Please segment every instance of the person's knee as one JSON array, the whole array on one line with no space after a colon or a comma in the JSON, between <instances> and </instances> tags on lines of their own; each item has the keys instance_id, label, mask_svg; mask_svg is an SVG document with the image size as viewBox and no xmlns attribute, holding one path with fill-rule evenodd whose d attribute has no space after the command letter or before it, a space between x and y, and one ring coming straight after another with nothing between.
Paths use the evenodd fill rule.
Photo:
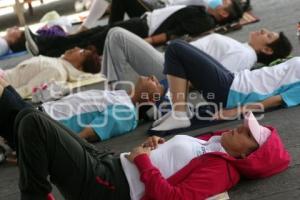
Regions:
<instances>
[{"instance_id":1,"label":"person's knee","mask_svg":"<svg viewBox=\"0 0 300 200\"><path fill-rule=\"evenodd\" d=\"M20 124L17 122L19 122L28 115L33 113L40 112L32 107L29 108L25 108L20 111L17 115L15 121L15 125L16 125Z\"/></svg>"},{"instance_id":2,"label":"person's knee","mask_svg":"<svg viewBox=\"0 0 300 200\"><path fill-rule=\"evenodd\" d=\"M118 45L122 43L126 37L126 32L128 32L124 29L119 27L115 27L111 29L110 30L108 33L107 37L107 41L111 44Z\"/></svg>"},{"instance_id":3,"label":"person's knee","mask_svg":"<svg viewBox=\"0 0 300 200\"><path fill-rule=\"evenodd\" d=\"M180 40L173 40L168 46L165 52L165 63L174 62L176 60L180 59L182 55L182 53L184 49L185 44Z\"/></svg>"},{"instance_id":4,"label":"person's knee","mask_svg":"<svg viewBox=\"0 0 300 200\"><path fill-rule=\"evenodd\" d=\"M176 39L172 41L171 41L168 47L177 49L181 49L187 47L185 46L189 44L188 43L180 39Z\"/></svg>"},{"instance_id":5,"label":"person's knee","mask_svg":"<svg viewBox=\"0 0 300 200\"><path fill-rule=\"evenodd\" d=\"M167 59L168 56L180 56L183 49L185 48L186 44L184 41L177 39L173 41L168 45L168 46L165 53Z\"/></svg>"},{"instance_id":6,"label":"person's knee","mask_svg":"<svg viewBox=\"0 0 300 200\"><path fill-rule=\"evenodd\" d=\"M169 45L166 50L165 55L164 74L167 74L175 72L174 71L175 69L176 73L178 72L183 70L181 69L183 66L186 58L186 54L185 52L187 43L181 40L173 40Z\"/></svg>"},{"instance_id":7,"label":"person's knee","mask_svg":"<svg viewBox=\"0 0 300 200\"><path fill-rule=\"evenodd\" d=\"M31 140L33 136L33 135L35 131L32 130L37 130L38 128L37 123L38 125L39 111L36 110L31 108L27 108L27 109L22 110L17 116L15 121L14 130L17 133L18 141Z\"/></svg>"}]
</instances>

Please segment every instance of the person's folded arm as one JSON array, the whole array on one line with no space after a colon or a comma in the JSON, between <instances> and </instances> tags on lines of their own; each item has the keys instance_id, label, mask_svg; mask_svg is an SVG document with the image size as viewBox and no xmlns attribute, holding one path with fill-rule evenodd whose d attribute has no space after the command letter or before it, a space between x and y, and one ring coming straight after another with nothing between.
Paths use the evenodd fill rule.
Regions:
<instances>
[{"instance_id":1,"label":"person's folded arm","mask_svg":"<svg viewBox=\"0 0 300 200\"><path fill-rule=\"evenodd\" d=\"M134 162L140 173L141 180L145 186L145 195L147 199L166 200L164 199L173 200L201 200L206 198L223 192L229 189L238 182L239 178L238 174L233 172L233 168L226 163L226 161L220 158L212 157L208 157L204 160L192 160L189 164L179 171L176 175L184 174L185 177L170 177L176 180L177 184L175 185L170 184L162 175L159 170L159 169L152 165L152 164L147 154L142 154L135 157ZM231 171L231 177L229 177L228 170Z\"/></svg>"}]
</instances>

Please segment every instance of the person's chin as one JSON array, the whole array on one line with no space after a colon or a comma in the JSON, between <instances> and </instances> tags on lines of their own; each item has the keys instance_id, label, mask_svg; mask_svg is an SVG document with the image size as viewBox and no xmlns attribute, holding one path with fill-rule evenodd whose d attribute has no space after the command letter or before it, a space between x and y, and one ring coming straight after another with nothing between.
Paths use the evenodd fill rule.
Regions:
<instances>
[{"instance_id":1,"label":"person's chin","mask_svg":"<svg viewBox=\"0 0 300 200\"><path fill-rule=\"evenodd\" d=\"M231 138L233 135L231 131L226 131L228 132L224 132L221 137L221 140L227 141L225 140L231 140Z\"/></svg>"},{"instance_id":2,"label":"person's chin","mask_svg":"<svg viewBox=\"0 0 300 200\"><path fill-rule=\"evenodd\" d=\"M223 133L220 140L221 145L225 148L227 142L226 142L228 139L226 135L223 134L225 133Z\"/></svg>"}]
</instances>

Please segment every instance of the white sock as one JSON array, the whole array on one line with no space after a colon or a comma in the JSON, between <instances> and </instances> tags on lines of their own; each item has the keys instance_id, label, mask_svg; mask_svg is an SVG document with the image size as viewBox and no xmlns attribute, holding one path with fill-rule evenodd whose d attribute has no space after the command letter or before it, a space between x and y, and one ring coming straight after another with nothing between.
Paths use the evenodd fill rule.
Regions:
<instances>
[{"instance_id":1,"label":"white sock","mask_svg":"<svg viewBox=\"0 0 300 200\"><path fill-rule=\"evenodd\" d=\"M187 112L173 111L169 116L164 119L161 123L152 129L152 130L159 131L163 131L175 129L181 128L185 128L190 126L191 124L190 120L188 117Z\"/></svg>"}]
</instances>

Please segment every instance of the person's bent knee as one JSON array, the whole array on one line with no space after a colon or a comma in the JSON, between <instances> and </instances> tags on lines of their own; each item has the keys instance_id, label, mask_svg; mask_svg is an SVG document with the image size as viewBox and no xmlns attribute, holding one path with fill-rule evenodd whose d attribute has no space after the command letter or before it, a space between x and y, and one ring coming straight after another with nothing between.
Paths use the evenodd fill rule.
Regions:
<instances>
[{"instance_id":1,"label":"person's bent knee","mask_svg":"<svg viewBox=\"0 0 300 200\"><path fill-rule=\"evenodd\" d=\"M32 108L27 108L20 111L15 120L14 127L14 131L16 131L18 139L18 141L29 139L29 140L33 137L32 134L33 130L35 130L39 127L35 126L37 125L37 119L40 114L41 113L37 110Z\"/></svg>"},{"instance_id":2,"label":"person's bent knee","mask_svg":"<svg viewBox=\"0 0 300 200\"><path fill-rule=\"evenodd\" d=\"M39 113L41 111L38 111L38 110L31 107L29 108L25 108L18 113L15 120L15 127L18 123L19 125L19 122L29 114L35 113Z\"/></svg>"},{"instance_id":3,"label":"person's bent knee","mask_svg":"<svg viewBox=\"0 0 300 200\"><path fill-rule=\"evenodd\" d=\"M185 47L187 44L187 43L181 40L177 39L173 41L168 45L168 46L165 53L165 57L166 61L168 59L179 59L182 54L183 56L182 51L184 51Z\"/></svg>"},{"instance_id":4,"label":"person's bent knee","mask_svg":"<svg viewBox=\"0 0 300 200\"><path fill-rule=\"evenodd\" d=\"M125 35L127 31L124 29L120 27L114 27L110 29L107 36L107 40L113 42L115 44L120 44L118 43L125 39L126 37Z\"/></svg>"},{"instance_id":5,"label":"person's bent knee","mask_svg":"<svg viewBox=\"0 0 300 200\"><path fill-rule=\"evenodd\" d=\"M190 45L188 43L180 39L176 39L172 41L171 41L166 50L167 51L168 49L173 50L180 50L186 47L186 45Z\"/></svg>"},{"instance_id":6,"label":"person's bent knee","mask_svg":"<svg viewBox=\"0 0 300 200\"><path fill-rule=\"evenodd\" d=\"M183 53L186 48L187 43L181 40L173 40L175 41L171 42L167 49L165 53L165 60L164 69L163 73L165 74L172 75L183 78L186 78L184 67L184 63L186 58L186 54L184 53Z\"/></svg>"}]
</instances>

